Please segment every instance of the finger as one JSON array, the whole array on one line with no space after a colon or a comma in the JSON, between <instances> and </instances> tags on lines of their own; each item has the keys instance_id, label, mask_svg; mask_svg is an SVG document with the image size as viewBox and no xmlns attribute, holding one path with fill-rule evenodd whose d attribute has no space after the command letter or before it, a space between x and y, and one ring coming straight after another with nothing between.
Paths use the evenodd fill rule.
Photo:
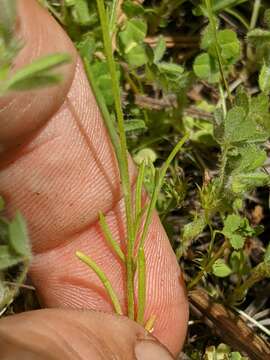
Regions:
<instances>
[{"instance_id":1,"label":"finger","mask_svg":"<svg viewBox=\"0 0 270 360\"><path fill-rule=\"evenodd\" d=\"M35 257L32 267L31 275L40 296L46 306L89 308L106 311L113 311L110 302L98 280L88 269L75 258L75 250L82 250L89 254L107 273L121 300L123 307L125 303L125 270L107 246L97 223L97 216L99 209L107 214L107 219L116 238L123 244L125 238L123 208L121 199L119 177L111 146L91 92L80 61L78 59L73 81L64 101L56 113L46 119L38 132L32 131L32 136L26 140L12 152L1 158L0 186L1 192L8 201L10 215L17 209L21 210L28 222ZM184 340L187 322L187 302L183 287L183 283L179 281L179 268L167 238L157 217L154 219L146 242L148 303L146 311L146 319L152 315L157 315L154 334L174 352L178 351ZM35 2L29 1L26 6L36 6L36 15L46 28L56 26L53 20L37 8ZM24 15L25 27L32 27L32 21ZM53 36L58 37L57 32L63 32L57 26ZM49 37L42 39L46 44L51 41ZM49 88L48 99L52 98L49 93L55 89ZM13 107L9 106L12 121ZM33 33L33 29L28 31L29 37ZM67 40L67 49L71 46ZM43 42L38 45L43 48ZM6 144L12 141L10 137ZM6 116L10 116L7 109Z\"/></svg>"},{"instance_id":2,"label":"finger","mask_svg":"<svg viewBox=\"0 0 270 360\"><path fill-rule=\"evenodd\" d=\"M0 321L0 357L4 360L13 360L17 359L24 360L49 360L58 359L74 360L78 359L107 360L111 359L128 360L149 360L153 359L168 360L173 359L169 352L143 329L137 324L123 317L119 317L106 314L87 311L55 310L42 310L29 312L5 318Z\"/></svg>"},{"instance_id":3,"label":"finger","mask_svg":"<svg viewBox=\"0 0 270 360\"><path fill-rule=\"evenodd\" d=\"M48 13L38 5L37 1L33 0L17 0L19 9L16 36L23 45L23 47L13 64L14 71L45 55L66 52L72 55L73 59L71 63L58 69L58 73L62 74L64 81L59 85L37 91L19 92L0 98L0 120L1 124L0 141L2 152L8 146L20 144L23 140L33 132L43 126L52 114L56 113L61 106L69 89L74 75L76 59L77 55L70 41L64 32L59 32L58 26L55 22L51 21ZM41 22L40 17L43 19Z\"/></svg>"}]
</instances>

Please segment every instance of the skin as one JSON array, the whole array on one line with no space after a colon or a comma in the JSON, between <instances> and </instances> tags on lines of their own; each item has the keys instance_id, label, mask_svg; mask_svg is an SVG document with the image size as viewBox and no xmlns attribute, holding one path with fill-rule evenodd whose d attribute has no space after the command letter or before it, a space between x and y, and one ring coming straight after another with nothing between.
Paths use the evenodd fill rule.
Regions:
<instances>
[{"instance_id":1,"label":"skin","mask_svg":"<svg viewBox=\"0 0 270 360\"><path fill-rule=\"evenodd\" d=\"M102 285L94 273L75 257L75 251L80 250L91 256L108 275L120 299L122 306L126 314L125 269L107 246L98 224L98 210L104 213L115 237L124 245L124 207L116 162L110 142L86 78L81 61L68 37L49 14L33 0L19 0L19 17L17 27L18 36L24 41L24 46L14 64L14 70L41 56L58 52L69 52L72 56L72 63L64 66L59 70L65 79L59 85L40 90L12 94L0 99L0 149L1 153L0 190L8 205L8 215L13 215L16 209L20 209L27 221L34 254L30 272L30 276L44 308L58 308L51 310L46 309L5 318L0 321L0 353L10 348L32 350L41 355L44 350L37 340L42 338L52 352L46 359L53 358L58 350L62 357L75 359L76 352L80 359L88 358L92 347L96 351L112 351L121 359L134 359L133 347L138 338L146 336L145 331L131 320L104 313L112 313L113 309ZM181 273L167 237L156 213L145 244L147 267L147 303L145 319L157 314L153 335L174 354L178 353L184 341L188 317L188 304ZM133 184L135 179L134 165L130 161L130 175ZM92 359L99 359L92 354ZM82 311L77 309L91 309Z\"/></svg>"}]
</instances>

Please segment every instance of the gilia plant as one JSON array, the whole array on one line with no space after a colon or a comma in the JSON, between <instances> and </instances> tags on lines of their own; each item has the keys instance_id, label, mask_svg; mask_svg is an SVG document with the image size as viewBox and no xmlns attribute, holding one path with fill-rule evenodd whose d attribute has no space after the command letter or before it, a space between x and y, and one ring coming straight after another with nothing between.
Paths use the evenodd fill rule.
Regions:
<instances>
[{"instance_id":1,"label":"gilia plant","mask_svg":"<svg viewBox=\"0 0 270 360\"><path fill-rule=\"evenodd\" d=\"M104 49L111 80L114 99L115 115L117 122L117 131L115 131L112 114L109 113L102 95L95 83L95 79L87 58L84 59L89 80L91 84L113 145L118 163L125 205L126 225L127 234L126 237L126 245L127 251L125 255L117 242L113 237L108 225L103 214L100 214L100 224L107 242L126 266L126 272L127 284L126 284L128 316L133 319L149 328L149 320L151 324L153 317L149 319L144 319L144 314L146 302L146 275L147 267L145 261L144 244L160 190L169 165L187 139L187 136L180 140L171 153L161 168L156 171L154 187L149 199L145 206L142 205L142 193L145 165L143 161L139 167L135 193L135 202L132 201L132 191L128 169L128 158L123 109L122 110L121 93L117 73L117 69L113 53L108 14L105 8L104 0L97 0L97 4L103 38ZM90 257L78 251L76 255L94 271L102 282L114 306L115 311L120 314L123 313L120 303L114 290L107 276ZM138 272L138 308L135 310L135 272Z\"/></svg>"},{"instance_id":2,"label":"gilia plant","mask_svg":"<svg viewBox=\"0 0 270 360\"><path fill-rule=\"evenodd\" d=\"M38 88L55 84L61 80L61 77L53 71L59 66L64 64L70 61L70 56L66 54L57 54L48 56L37 60L31 64L23 68L16 71L12 71L12 62L24 44L14 36L14 29L16 21L16 0L0 0L0 11L0 96L3 96L12 91L18 91ZM31 259L31 249L25 222L21 214L18 212L12 221L3 216L0 216L0 311L1 313L11 304L19 289L25 279ZM0 211L4 211L4 200L0 196Z\"/></svg>"}]
</instances>

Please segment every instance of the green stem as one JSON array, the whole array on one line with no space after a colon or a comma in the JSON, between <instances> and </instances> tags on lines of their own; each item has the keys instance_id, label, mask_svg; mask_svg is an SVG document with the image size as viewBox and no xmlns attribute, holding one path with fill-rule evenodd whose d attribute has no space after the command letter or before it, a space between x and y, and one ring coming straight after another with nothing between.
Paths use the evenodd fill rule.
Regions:
<instances>
[{"instance_id":1,"label":"green stem","mask_svg":"<svg viewBox=\"0 0 270 360\"><path fill-rule=\"evenodd\" d=\"M139 248L144 246L145 239L148 232L148 229L152 219L153 212L155 208L157 199L159 193L165 177L167 171L170 165L170 164L176 155L180 150L189 137L189 134L187 134L179 141L166 160L156 177L156 184L152 195L150 201L147 211L146 217L142 234L139 244Z\"/></svg>"},{"instance_id":2,"label":"green stem","mask_svg":"<svg viewBox=\"0 0 270 360\"><path fill-rule=\"evenodd\" d=\"M224 11L233 16L243 24L247 30L248 30L250 26L246 18L239 12L234 9L230 8L226 8Z\"/></svg>"},{"instance_id":3,"label":"green stem","mask_svg":"<svg viewBox=\"0 0 270 360\"><path fill-rule=\"evenodd\" d=\"M124 125L124 119L121 101L120 88L117 76L116 67L113 55L111 38L110 37L109 26L107 14L105 9L104 0L96 0L101 24L104 44L105 51L112 81L112 89L114 97L114 102L117 119L121 150L121 158L119 164L119 168L125 204L125 208L127 229L127 255L126 259L127 279L128 314L131 319L134 319L134 286L133 257L134 232L133 227L132 201L131 186L128 165L127 146Z\"/></svg>"},{"instance_id":4,"label":"green stem","mask_svg":"<svg viewBox=\"0 0 270 360\"><path fill-rule=\"evenodd\" d=\"M263 262L258 264L255 268L253 268L251 273L249 277L245 280L241 286L235 287L233 292L232 293L229 297L229 304L234 305L238 302L242 300L245 296L247 292L253 285L267 277L270 277L270 266Z\"/></svg>"},{"instance_id":5,"label":"green stem","mask_svg":"<svg viewBox=\"0 0 270 360\"><path fill-rule=\"evenodd\" d=\"M205 4L207 9L208 16L213 35L214 35L215 44L215 48L217 55L220 72L226 90L231 104L233 103L232 95L231 94L225 75L223 68L223 61L218 42L216 27L214 16L212 9L211 0L205 0Z\"/></svg>"},{"instance_id":6,"label":"green stem","mask_svg":"<svg viewBox=\"0 0 270 360\"><path fill-rule=\"evenodd\" d=\"M121 149L118 135L115 129L115 127L110 114L108 111L104 98L97 85L90 65L87 59L83 58L86 73L93 92L103 119L111 140L112 144L114 148L118 163L122 162L121 161Z\"/></svg>"},{"instance_id":7,"label":"green stem","mask_svg":"<svg viewBox=\"0 0 270 360\"><path fill-rule=\"evenodd\" d=\"M223 191L225 179L225 171L228 159L228 155L229 147L227 144L225 144L222 150L220 169L219 180L220 178L219 193L219 194Z\"/></svg>"},{"instance_id":8,"label":"green stem","mask_svg":"<svg viewBox=\"0 0 270 360\"><path fill-rule=\"evenodd\" d=\"M137 262L138 260L138 267L137 265L138 273L138 305L137 322L143 325L144 323L144 317L146 298L146 276L145 255L144 250L145 249L141 248L138 251Z\"/></svg>"},{"instance_id":9,"label":"green stem","mask_svg":"<svg viewBox=\"0 0 270 360\"><path fill-rule=\"evenodd\" d=\"M252 14L251 20L250 22L249 31L253 30L256 26L256 25L258 18L261 5L261 0L255 0L254 3Z\"/></svg>"},{"instance_id":10,"label":"green stem","mask_svg":"<svg viewBox=\"0 0 270 360\"><path fill-rule=\"evenodd\" d=\"M105 274L100 268L90 257L79 251L77 251L76 254L77 257L94 271L102 283L106 290L111 300L115 310L117 314L121 315L123 314L120 303L114 290L109 280Z\"/></svg>"}]
</instances>

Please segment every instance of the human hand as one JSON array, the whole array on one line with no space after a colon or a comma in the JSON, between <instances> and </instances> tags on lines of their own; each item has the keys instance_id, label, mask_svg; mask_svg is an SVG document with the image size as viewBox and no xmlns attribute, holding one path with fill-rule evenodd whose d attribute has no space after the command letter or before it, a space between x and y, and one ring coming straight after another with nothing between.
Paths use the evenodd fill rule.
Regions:
<instances>
[{"instance_id":1,"label":"human hand","mask_svg":"<svg viewBox=\"0 0 270 360\"><path fill-rule=\"evenodd\" d=\"M111 145L83 70L82 64L71 42L63 31L47 12L40 7L35 0L18 0L19 12L18 32L26 44L15 62L15 67L20 67L41 56L58 52L72 53L73 62L61 69L65 79L60 85L40 90L13 94L0 99L0 119L1 123L0 144L1 156L0 189L8 204L8 213L13 214L16 209L20 209L27 221L34 254L30 275L44 308L58 308L40 310L0 319L0 358L6 359L135 359L134 346L145 340L149 352L145 359L169 359L166 349L156 345L139 325L123 317L106 314L114 312L110 301L96 275L75 257L75 251L79 250L91 256L109 276L124 309L126 304L125 291L125 270L107 246L98 224L98 211L105 213L107 221L118 239L124 239L124 212L117 166ZM156 214L151 225L145 247L147 263L147 304L145 318L157 315L153 335L175 355L180 349L185 337L188 314L187 301L179 268L168 240ZM131 177L135 177L134 166L130 163ZM160 353L153 353L155 347ZM90 309L82 311L77 309Z\"/></svg>"}]
</instances>

